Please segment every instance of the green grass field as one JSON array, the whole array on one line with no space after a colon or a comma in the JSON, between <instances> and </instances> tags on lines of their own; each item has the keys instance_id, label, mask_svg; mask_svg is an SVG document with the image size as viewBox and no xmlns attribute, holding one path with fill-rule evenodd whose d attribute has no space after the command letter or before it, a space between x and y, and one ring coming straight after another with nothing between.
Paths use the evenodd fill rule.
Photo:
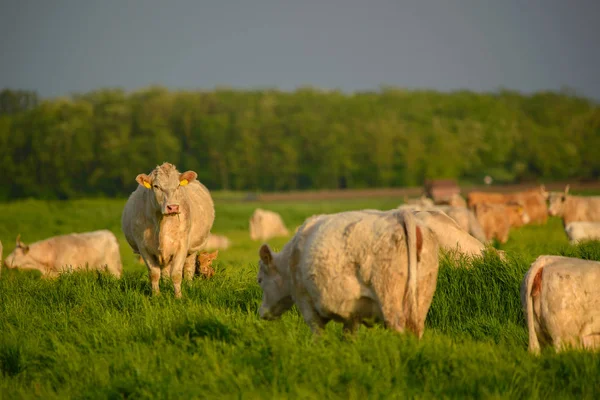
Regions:
<instances>
[{"instance_id":1,"label":"green grass field","mask_svg":"<svg viewBox=\"0 0 600 400\"><path fill-rule=\"evenodd\" d=\"M315 339L295 308L278 321L263 321L257 318L262 292L256 281L259 242L250 241L246 224L253 210L258 206L279 212L291 231L311 214L365 208L388 209L399 205L400 199L378 199L260 204L239 202L231 194L215 195L217 216L212 232L228 235L234 244L229 250L221 251L211 280L196 280L184 287L182 300L174 300L171 284L160 284L163 295L152 299L145 266L138 264L120 231L120 216L125 200L84 200L53 202L31 200L0 204L0 239L4 245L4 257L13 249L17 232L27 244L57 234L108 228L119 237L125 273L121 281L92 271L64 275L55 280L39 279L39 273L3 269L0 281L0 399L37 398L176 398L336 398L343 399L372 398L600 398L600 354L572 351L557 354L549 349L537 357L527 353L527 334L520 305L519 285L529 265L539 254L562 254L600 261L600 243L592 242L570 247L559 219L551 219L546 226L531 226L512 231L510 241L502 247L510 254L505 264L494 257L476 260L469 271L442 258L438 284L422 341L378 327L360 329L354 337L344 337L340 324L330 323L322 336ZM268 242L279 249L288 238L279 238Z\"/></svg>"}]
</instances>

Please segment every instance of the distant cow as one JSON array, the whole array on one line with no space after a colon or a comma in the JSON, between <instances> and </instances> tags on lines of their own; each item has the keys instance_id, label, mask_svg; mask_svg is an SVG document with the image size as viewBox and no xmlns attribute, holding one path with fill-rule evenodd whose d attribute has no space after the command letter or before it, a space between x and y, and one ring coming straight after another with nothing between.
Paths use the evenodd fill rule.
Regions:
<instances>
[{"instance_id":1,"label":"distant cow","mask_svg":"<svg viewBox=\"0 0 600 400\"><path fill-rule=\"evenodd\" d=\"M487 240L484 230L473 211L465 207L441 206L437 206L435 209L441 210L451 218L464 230L484 244Z\"/></svg>"},{"instance_id":2,"label":"distant cow","mask_svg":"<svg viewBox=\"0 0 600 400\"><path fill-rule=\"evenodd\" d=\"M155 168L149 175L139 174L136 178L139 186L130 196L124 208L122 219L122 229L129 244L135 253L142 256L148 268L153 294L159 294L159 282L162 270L166 270L165 275L170 275L174 288L176 298L181 297L181 288L182 274L187 279L193 279L197 252L202 249L208 237L213 224L215 214L213 201L207 188L198 181L196 172L188 171L181 173L169 162Z\"/></svg>"},{"instance_id":3,"label":"distant cow","mask_svg":"<svg viewBox=\"0 0 600 400\"><path fill-rule=\"evenodd\" d=\"M478 204L484 203L491 204L505 204L518 203L523 206L529 217L529 223L538 223L542 224L546 223L548 214L547 201L548 194L545 190L544 184L538 187L524 191L512 193L471 192L467 196L468 207L473 208Z\"/></svg>"},{"instance_id":4,"label":"distant cow","mask_svg":"<svg viewBox=\"0 0 600 400\"><path fill-rule=\"evenodd\" d=\"M600 222L586 222L579 221L577 222L571 222L565 227L565 231L569 239L572 244L585 240L600 240Z\"/></svg>"},{"instance_id":5,"label":"distant cow","mask_svg":"<svg viewBox=\"0 0 600 400\"><path fill-rule=\"evenodd\" d=\"M213 249L222 249L224 250L229 248L231 244L230 240L226 236L222 235L214 234L210 233L204 247L204 249L208 250Z\"/></svg>"},{"instance_id":6,"label":"distant cow","mask_svg":"<svg viewBox=\"0 0 600 400\"><path fill-rule=\"evenodd\" d=\"M434 204L433 200L425 196L422 196L418 198L408 198L406 195L404 198L404 204L413 206L424 207L432 207L436 204Z\"/></svg>"},{"instance_id":7,"label":"distant cow","mask_svg":"<svg viewBox=\"0 0 600 400\"><path fill-rule=\"evenodd\" d=\"M407 204L403 204L397 207L397 210L408 211L441 211L456 222L460 228L468 233L482 243L488 242L484 231L474 212L464 207L454 207L445 205L431 206L423 206Z\"/></svg>"},{"instance_id":8,"label":"distant cow","mask_svg":"<svg viewBox=\"0 0 600 400\"><path fill-rule=\"evenodd\" d=\"M371 319L384 321L388 328L401 332L407 328L421 337L425 320L436 286L438 270L438 243L430 229L420 224L411 213L394 210L388 211L364 210L314 216L306 220L297 233L284 247L280 253L274 253L266 243L260 249L258 282L263 290L263 299L259 312L262 319L273 319L278 317L295 303L309 326L317 333L331 319L344 323L344 331L354 331L360 323L369 324Z\"/></svg>"},{"instance_id":9,"label":"distant cow","mask_svg":"<svg viewBox=\"0 0 600 400\"><path fill-rule=\"evenodd\" d=\"M552 346L559 350L566 346L590 348L600 348L600 262L557 256L541 255L531 265L521 284L521 300L529 333L529 351L538 353L541 346Z\"/></svg>"},{"instance_id":10,"label":"distant cow","mask_svg":"<svg viewBox=\"0 0 600 400\"><path fill-rule=\"evenodd\" d=\"M482 242L463 229L455 220L439 209L429 209L420 211L413 211L414 215L419 222L430 229L436 237L440 247L449 252L458 251L458 253L465 254L472 256L482 256L486 248ZM505 258L504 252L498 251L501 258Z\"/></svg>"},{"instance_id":11,"label":"distant cow","mask_svg":"<svg viewBox=\"0 0 600 400\"><path fill-rule=\"evenodd\" d=\"M113 233L107 230L99 230L90 232L78 233L56 236L27 245L20 240L20 234L17 238L15 250L5 259L5 264L8 268L31 269L40 271L42 275L52 277L64 272L88 268L99 270L105 270L117 277L121 277L122 271L122 265L117 238Z\"/></svg>"},{"instance_id":12,"label":"distant cow","mask_svg":"<svg viewBox=\"0 0 600 400\"><path fill-rule=\"evenodd\" d=\"M281 236L288 236L289 232L286 227L280 215L272 211L257 208L254 212L249 221L250 238L253 240L267 240L274 237Z\"/></svg>"},{"instance_id":13,"label":"distant cow","mask_svg":"<svg viewBox=\"0 0 600 400\"><path fill-rule=\"evenodd\" d=\"M576 196L568 195L569 189L569 185L567 185L564 192L552 192L549 196L549 206L548 213L552 216L558 216L563 219L564 227L572 222L581 221L600 222L600 196Z\"/></svg>"},{"instance_id":14,"label":"distant cow","mask_svg":"<svg viewBox=\"0 0 600 400\"><path fill-rule=\"evenodd\" d=\"M521 204L488 204L482 203L475 206L475 214L483 229L486 237L489 241L495 238L501 243L506 243L508 239L511 226L516 227L520 226L529 222L529 216Z\"/></svg>"},{"instance_id":15,"label":"distant cow","mask_svg":"<svg viewBox=\"0 0 600 400\"><path fill-rule=\"evenodd\" d=\"M465 199L459 194L458 193L454 193L447 198L436 202L435 204L438 205L446 205L454 207L460 207L465 208L467 207L467 203Z\"/></svg>"}]
</instances>

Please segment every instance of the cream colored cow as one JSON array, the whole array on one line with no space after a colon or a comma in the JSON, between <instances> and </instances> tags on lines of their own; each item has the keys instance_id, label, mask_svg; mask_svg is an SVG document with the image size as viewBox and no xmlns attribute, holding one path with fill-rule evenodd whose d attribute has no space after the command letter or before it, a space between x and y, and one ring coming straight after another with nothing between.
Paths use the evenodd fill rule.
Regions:
<instances>
[{"instance_id":1,"label":"cream colored cow","mask_svg":"<svg viewBox=\"0 0 600 400\"><path fill-rule=\"evenodd\" d=\"M578 222L571 222L565 227L565 231L570 240L571 243L574 244L581 241L588 240L600 240L600 222L595 222L582 221Z\"/></svg>"},{"instance_id":2,"label":"cream colored cow","mask_svg":"<svg viewBox=\"0 0 600 400\"><path fill-rule=\"evenodd\" d=\"M343 322L345 331L354 331L360 323L369 324L373 320L383 321L388 328L401 332L408 329L420 337L423 332L425 319L435 291L438 271L438 242L430 229L420 223L411 213L394 210L388 211L365 210L314 216L306 220L297 233L283 248L280 253L274 253L266 243L260 249L258 282L263 290L263 298L259 313L262 319L273 319L278 317L295 303L313 332L318 332L330 320Z\"/></svg>"},{"instance_id":3,"label":"cream colored cow","mask_svg":"<svg viewBox=\"0 0 600 400\"><path fill-rule=\"evenodd\" d=\"M567 346L590 348L600 348L600 262L583 260L575 258L541 255L531 265L521 284L521 300L529 333L529 351L538 353L541 346L552 346L559 350Z\"/></svg>"},{"instance_id":4,"label":"cream colored cow","mask_svg":"<svg viewBox=\"0 0 600 400\"><path fill-rule=\"evenodd\" d=\"M162 270L164 275L170 275L177 298L181 297L181 287L182 275L187 279L193 279L197 252L202 249L207 240L215 218L214 204L208 189L198 181L196 172L188 171L181 173L169 162L155 168L149 175L140 174L135 178L139 185L129 198L124 208L122 216L122 229L129 244L135 253L142 256L148 268L153 294L159 294L159 282Z\"/></svg>"},{"instance_id":5,"label":"cream colored cow","mask_svg":"<svg viewBox=\"0 0 600 400\"><path fill-rule=\"evenodd\" d=\"M568 194L569 190L569 185L567 185L564 192L551 192L549 195L549 204L548 213L552 216L558 216L562 218L565 227L572 222L586 221L591 222L600 222L600 196L573 196Z\"/></svg>"},{"instance_id":6,"label":"cream colored cow","mask_svg":"<svg viewBox=\"0 0 600 400\"><path fill-rule=\"evenodd\" d=\"M274 237L283 236L288 236L289 232L286 227L281 217L278 213L271 211L257 208L254 212L249 221L250 238L253 240L267 240Z\"/></svg>"},{"instance_id":7,"label":"cream colored cow","mask_svg":"<svg viewBox=\"0 0 600 400\"><path fill-rule=\"evenodd\" d=\"M210 233L204 247L207 250L220 249L224 250L229 248L231 244L229 238L223 235L215 234Z\"/></svg>"},{"instance_id":8,"label":"cream colored cow","mask_svg":"<svg viewBox=\"0 0 600 400\"><path fill-rule=\"evenodd\" d=\"M8 268L31 269L40 271L42 275L52 277L64 272L90 268L100 270L105 270L117 277L121 277L122 267L118 241L114 234L107 230L101 230L90 232L69 234L56 236L27 245L20 240L20 234L17 238L16 247L13 252L8 255L4 263Z\"/></svg>"}]
</instances>

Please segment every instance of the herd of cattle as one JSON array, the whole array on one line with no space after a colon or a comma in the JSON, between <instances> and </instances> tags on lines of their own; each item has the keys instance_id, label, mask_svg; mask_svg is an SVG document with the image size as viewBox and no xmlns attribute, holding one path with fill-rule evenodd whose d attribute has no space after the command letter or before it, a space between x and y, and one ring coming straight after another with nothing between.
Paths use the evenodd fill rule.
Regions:
<instances>
[{"instance_id":1,"label":"herd of cattle","mask_svg":"<svg viewBox=\"0 0 600 400\"><path fill-rule=\"evenodd\" d=\"M486 244L492 239L506 243L510 228L530 223L545 224L549 215L562 216L566 233L573 242L586 239L600 239L600 197L583 197L568 195L568 185L564 192L548 192L542 186L528 191L510 194L470 192L466 201L457 195L445 204L434 204L432 200L423 197L388 211L362 210L310 216L296 231L280 252L275 252L265 243L259 249L259 268L257 280L264 293L259 313L262 319L276 319L295 304L312 330L317 333L329 320L342 322L346 331L352 332L361 324L369 326L378 320L397 332L410 331L421 337L437 283L440 248L451 254L479 256L486 251L494 251L503 259L505 254ZM158 295L160 277L171 279L176 297L181 297L181 283L198 275L209 277L215 273L211 266L219 251L232 245L228 238L210 233L215 217L214 204L208 189L198 181L195 171L179 172L171 163L163 163L148 174L140 174L135 178L139 185L126 202L122 216L122 230L129 245L147 266L153 293ZM600 262L563 257L542 255L532 264L521 285L521 299L529 332L529 349L535 352L543 345L600 348ZM119 278L123 272L117 238L109 230L58 236L26 245L17 236L16 247L3 262L9 268L38 269L45 275L53 276L69 270L91 267L105 270ZM277 236L290 236L280 216L272 211L256 209L249 222L251 240L265 240ZM211 254L206 249L217 249Z\"/></svg>"}]
</instances>

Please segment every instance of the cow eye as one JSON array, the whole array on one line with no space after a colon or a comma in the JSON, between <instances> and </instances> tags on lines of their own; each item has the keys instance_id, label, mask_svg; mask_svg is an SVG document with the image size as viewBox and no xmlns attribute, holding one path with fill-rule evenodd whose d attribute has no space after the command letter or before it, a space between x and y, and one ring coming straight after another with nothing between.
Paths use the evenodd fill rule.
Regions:
<instances>
[{"instance_id":1,"label":"cow eye","mask_svg":"<svg viewBox=\"0 0 600 400\"><path fill-rule=\"evenodd\" d=\"M159 189L159 186L158 185L154 185L153 186L155 189Z\"/></svg>"}]
</instances>

